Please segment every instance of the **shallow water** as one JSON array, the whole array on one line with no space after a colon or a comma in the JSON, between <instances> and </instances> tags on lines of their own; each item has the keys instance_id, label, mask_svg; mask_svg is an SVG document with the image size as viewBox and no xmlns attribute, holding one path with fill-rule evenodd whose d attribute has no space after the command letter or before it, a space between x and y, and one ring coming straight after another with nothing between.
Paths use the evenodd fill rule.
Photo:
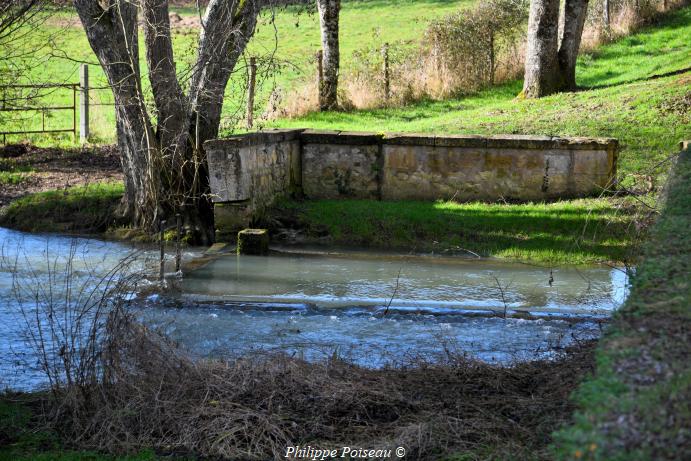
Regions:
<instances>
[{"instance_id":1,"label":"shallow water","mask_svg":"<svg viewBox=\"0 0 691 461\"><path fill-rule=\"evenodd\" d=\"M494 260L428 257L406 257L352 253L337 255L308 255L292 254L264 257L227 255L186 276L183 283L183 291L189 299L273 303L305 303L321 308L334 308L359 306L378 307L389 306L389 310L404 312L454 313L463 310L503 311L505 306L511 310L548 313L581 314L607 314L620 305L626 295L626 275L620 270L601 266L582 268L575 267L555 268Z\"/></svg>"},{"instance_id":2,"label":"shallow water","mask_svg":"<svg viewBox=\"0 0 691 461\"><path fill-rule=\"evenodd\" d=\"M175 281L178 288L161 295L133 296L131 303L144 321L168 334L198 356L228 357L252 351L283 351L313 360L338 354L366 366L384 366L418 358L443 359L447 352L464 353L492 363L551 356L576 340L598 337L600 333L599 319L606 317L625 300L627 279L621 270L597 266L584 268L551 268L552 286L549 268L497 261L444 258L408 258L368 253L324 256L291 254L266 257L223 256ZM157 251L93 239L21 233L0 228L0 386L29 389L45 382L36 365L36 352L24 341L32 315L49 297L55 302L77 303L106 289L97 283L117 266L124 256L135 254L127 271L156 274ZM539 320L505 319L485 314L504 311L505 306L509 312L531 312ZM188 261L201 255L199 250L186 251L183 258ZM71 268L72 285L65 284L65 267Z\"/></svg>"}]
</instances>

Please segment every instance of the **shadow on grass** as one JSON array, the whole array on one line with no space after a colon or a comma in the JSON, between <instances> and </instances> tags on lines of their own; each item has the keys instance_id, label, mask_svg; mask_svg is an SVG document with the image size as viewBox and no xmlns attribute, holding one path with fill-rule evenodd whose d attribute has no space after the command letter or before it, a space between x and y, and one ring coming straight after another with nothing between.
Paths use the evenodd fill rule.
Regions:
<instances>
[{"instance_id":1,"label":"shadow on grass","mask_svg":"<svg viewBox=\"0 0 691 461\"><path fill-rule=\"evenodd\" d=\"M449 202L383 202L363 200L322 200L285 204L282 208L296 210L309 235L316 235L326 230L336 244L355 245L369 247L415 249L419 251L449 252L458 247L485 256L505 256L556 262L582 263L606 260L611 261L625 261L632 239L629 230L635 218L634 213L620 213L614 205L605 201L587 200L538 204L524 204L514 205L475 203L462 204Z\"/></svg>"}]
</instances>

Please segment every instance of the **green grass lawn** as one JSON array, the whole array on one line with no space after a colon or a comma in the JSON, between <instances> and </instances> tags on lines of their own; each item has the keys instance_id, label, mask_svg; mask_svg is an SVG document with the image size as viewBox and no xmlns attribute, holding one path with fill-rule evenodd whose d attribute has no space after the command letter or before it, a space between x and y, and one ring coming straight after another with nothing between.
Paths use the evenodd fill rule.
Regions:
<instances>
[{"instance_id":1,"label":"green grass lawn","mask_svg":"<svg viewBox=\"0 0 691 461\"><path fill-rule=\"evenodd\" d=\"M114 211L124 191L124 185L120 183L113 183L103 182L84 186L75 186L62 190L53 190L31 194L11 202L0 214L0 225L26 231L37 232L104 232L114 224Z\"/></svg>"},{"instance_id":2,"label":"green grass lawn","mask_svg":"<svg viewBox=\"0 0 691 461\"><path fill-rule=\"evenodd\" d=\"M660 75L683 69L691 64L691 7L666 15L659 23L581 57L578 68L579 85L590 89L556 95L538 100L517 100L522 82L517 81L483 91L476 95L443 101L428 101L406 107L348 112L314 113L302 118L275 122L276 127L403 132L467 133L492 134L508 133L600 137L613 137L620 140L619 175L624 186L640 185L649 174L660 188L681 140L691 138L691 71L664 77ZM640 225L646 222L647 206L635 199L602 198L543 204L508 205L504 204L394 203L363 201L312 201L284 205L300 217L308 231L318 235L328 232L334 243L403 248L442 252L470 250L478 254L554 263L577 263L607 260L630 260L641 237ZM644 200L654 207L654 198L651 194Z\"/></svg>"}]
</instances>

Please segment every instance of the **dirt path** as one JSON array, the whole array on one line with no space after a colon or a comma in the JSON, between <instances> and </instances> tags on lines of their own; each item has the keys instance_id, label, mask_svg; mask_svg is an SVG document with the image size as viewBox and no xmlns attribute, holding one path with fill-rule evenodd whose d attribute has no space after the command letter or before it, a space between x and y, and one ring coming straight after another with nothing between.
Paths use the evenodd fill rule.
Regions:
<instances>
[{"instance_id":1,"label":"dirt path","mask_svg":"<svg viewBox=\"0 0 691 461\"><path fill-rule=\"evenodd\" d=\"M74 186L106 181L123 181L119 155L115 146L104 146L76 149L41 148L25 144L6 145L0 148L0 175L4 172L12 172L12 179L4 179L0 176L0 209L14 200L28 194L49 190L60 190Z\"/></svg>"}]
</instances>

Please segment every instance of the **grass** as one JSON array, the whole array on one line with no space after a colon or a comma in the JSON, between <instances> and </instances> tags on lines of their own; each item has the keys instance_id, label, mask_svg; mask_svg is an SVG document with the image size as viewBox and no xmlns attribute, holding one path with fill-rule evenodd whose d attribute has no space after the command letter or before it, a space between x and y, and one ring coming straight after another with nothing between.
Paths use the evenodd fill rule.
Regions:
<instances>
[{"instance_id":1,"label":"grass","mask_svg":"<svg viewBox=\"0 0 691 461\"><path fill-rule=\"evenodd\" d=\"M88 451L75 450L63 446L58 433L37 421L35 409L41 394L2 394L0 398L0 461L146 461L158 459L153 452L145 451L129 456L111 456Z\"/></svg>"},{"instance_id":2,"label":"grass","mask_svg":"<svg viewBox=\"0 0 691 461\"><path fill-rule=\"evenodd\" d=\"M520 80L492 88L474 95L443 101L426 101L406 107L348 112L313 113L301 118L276 121L275 126L285 128L305 127L327 129L403 132L472 133L488 135L506 133L618 138L621 144L618 168L620 183L625 187L639 187L648 180L661 186L670 167L669 157L676 151L679 140L691 138L691 71L664 77L659 75L685 68L691 60L691 8L687 7L664 16L659 23L580 57L578 67L579 84L590 89L533 100L518 100L514 97L522 89ZM642 236L637 226L646 206L631 200L623 201L608 198L543 204L510 205L494 204L444 204L317 201L291 205L310 232L319 235L329 233L335 243L413 248L421 250L448 251L461 248L485 255L542 261L579 263L606 260L621 261L629 257ZM654 206L654 199L650 195L645 201Z\"/></svg>"},{"instance_id":3,"label":"grass","mask_svg":"<svg viewBox=\"0 0 691 461\"><path fill-rule=\"evenodd\" d=\"M331 238L331 242L340 245L371 246L375 247L468 255L474 253L484 256L504 257L553 264L581 264L599 261L624 261L631 257L631 250L639 236L629 230L639 217L634 201L620 201L616 204L609 200L583 199L550 203L502 204L439 202L381 202L365 200L326 200L283 203L277 215L284 213L296 215L306 228L308 236L323 236L326 232Z\"/></svg>"},{"instance_id":4,"label":"grass","mask_svg":"<svg viewBox=\"0 0 691 461\"><path fill-rule=\"evenodd\" d=\"M688 326L691 319L691 237L688 232L691 221L691 152L687 150L680 156L661 217L652 229L650 239L645 245L643 261L633 278L631 294L599 345L596 374L582 384L574 396L579 409L573 425L557 433L554 449L557 460L587 459L592 460L623 461L658 459L689 459L691 452L688 436L691 419L688 403L691 399L691 370L688 359L691 354L691 346L688 341Z\"/></svg>"},{"instance_id":5,"label":"grass","mask_svg":"<svg viewBox=\"0 0 691 461\"><path fill-rule=\"evenodd\" d=\"M103 232L114 222L114 211L124 191L123 183L104 183L72 187L67 189L46 191L28 195L12 202L0 213L0 225L25 231L38 232Z\"/></svg>"},{"instance_id":6,"label":"grass","mask_svg":"<svg viewBox=\"0 0 691 461\"><path fill-rule=\"evenodd\" d=\"M5 185L16 185L20 184L26 180L30 176L26 172L10 171L0 171L0 186Z\"/></svg>"}]
</instances>

